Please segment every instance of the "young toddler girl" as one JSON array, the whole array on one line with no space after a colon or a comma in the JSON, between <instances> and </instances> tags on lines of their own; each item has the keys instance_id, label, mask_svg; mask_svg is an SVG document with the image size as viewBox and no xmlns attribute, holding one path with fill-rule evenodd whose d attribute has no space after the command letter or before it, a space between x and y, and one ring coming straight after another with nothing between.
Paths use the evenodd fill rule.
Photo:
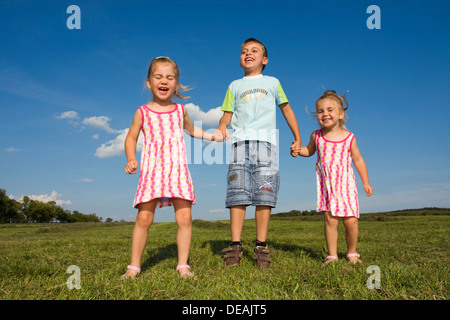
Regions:
<instances>
[{"instance_id":1,"label":"young toddler girl","mask_svg":"<svg viewBox=\"0 0 450 320\"><path fill-rule=\"evenodd\" d=\"M179 70L175 62L167 57L159 57L152 60L148 70L147 85L153 96L153 100L137 109L125 141L125 149L127 161L124 171L128 174L135 174L139 164L136 159L136 146L139 134L143 131L144 139L141 160L140 178L133 206L138 209L138 213L132 235L131 262L122 278L133 278L141 272L140 265L143 252L147 241L148 231L153 221L156 207L174 206L177 229L178 264L176 269L182 277L192 277L188 260L192 234L191 211L191 205L196 203L192 180L188 168L183 129L187 131L192 137L209 140L214 140L214 136L193 125L183 105L172 102L173 96L183 99L189 98L180 93L180 89L184 90L189 89L179 83Z\"/></svg>"},{"instance_id":2,"label":"young toddler girl","mask_svg":"<svg viewBox=\"0 0 450 320\"><path fill-rule=\"evenodd\" d=\"M345 126L348 103L345 95L341 96L332 90L327 90L316 102L316 116L321 129L314 131L311 135L308 146L293 150L303 157L310 157L317 151L316 175L317 185L317 212L324 212L324 230L328 253L325 262L327 263L338 259L337 252L337 232L338 218L342 216L345 229L345 234L347 245L347 253L346 257L350 263L361 262L360 256L357 252L359 207L357 189L355 177L352 167L352 161L361 178L367 197L372 195L373 189L370 185L365 161L361 155L354 136Z\"/></svg>"}]
</instances>

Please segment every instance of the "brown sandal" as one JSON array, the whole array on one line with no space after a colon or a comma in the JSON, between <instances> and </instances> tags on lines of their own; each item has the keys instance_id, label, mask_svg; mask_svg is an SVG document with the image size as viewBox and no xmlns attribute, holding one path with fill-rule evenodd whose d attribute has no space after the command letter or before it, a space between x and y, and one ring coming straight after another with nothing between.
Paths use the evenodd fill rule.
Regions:
<instances>
[{"instance_id":1,"label":"brown sandal","mask_svg":"<svg viewBox=\"0 0 450 320\"><path fill-rule=\"evenodd\" d=\"M274 250L270 249L269 249L266 247L255 247L254 250L255 255L256 259L256 265L261 267L262 268L269 268L271 261L269 254L274 253Z\"/></svg>"},{"instance_id":2,"label":"brown sandal","mask_svg":"<svg viewBox=\"0 0 450 320\"><path fill-rule=\"evenodd\" d=\"M222 252L226 254L224 254L225 262L225 266L229 266L240 265L243 250L241 246L239 245L232 245L222 250Z\"/></svg>"}]
</instances>

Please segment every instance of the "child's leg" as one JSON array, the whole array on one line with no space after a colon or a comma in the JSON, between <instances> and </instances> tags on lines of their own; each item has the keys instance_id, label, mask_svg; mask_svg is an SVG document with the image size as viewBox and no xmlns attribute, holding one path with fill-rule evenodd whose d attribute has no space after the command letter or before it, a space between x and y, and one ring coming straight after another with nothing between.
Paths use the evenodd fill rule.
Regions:
<instances>
[{"instance_id":1,"label":"child's leg","mask_svg":"<svg viewBox=\"0 0 450 320\"><path fill-rule=\"evenodd\" d=\"M270 219L271 211L271 207L267 206L256 206L255 214L256 226L256 239L262 242L266 242L268 232L268 228Z\"/></svg>"},{"instance_id":2,"label":"child's leg","mask_svg":"<svg viewBox=\"0 0 450 320\"><path fill-rule=\"evenodd\" d=\"M141 263L141 259L144 251L148 236L148 232L151 225L153 221L156 205L157 199L149 202L139 204L139 209L132 235L132 242L131 265L133 266L140 267ZM137 274L137 271L131 270L127 270L127 274L133 276Z\"/></svg>"},{"instance_id":3,"label":"child's leg","mask_svg":"<svg viewBox=\"0 0 450 320\"><path fill-rule=\"evenodd\" d=\"M191 243L192 235L192 229L191 210L192 202L188 200L177 198L172 198L172 202L174 206L175 212L175 217L177 225L177 235L178 257L178 265L187 265ZM184 268L179 270L180 275L181 274L190 270L188 268Z\"/></svg>"},{"instance_id":4,"label":"child's leg","mask_svg":"<svg viewBox=\"0 0 450 320\"><path fill-rule=\"evenodd\" d=\"M358 238L358 219L355 217L345 217L347 218L343 218L343 221L345 229L345 235L347 244L347 248L348 254L356 253Z\"/></svg>"},{"instance_id":5,"label":"child's leg","mask_svg":"<svg viewBox=\"0 0 450 320\"><path fill-rule=\"evenodd\" d=\"M234 206L230 208L230 218L231 236L231 240L232 242L236 242L241 241L241 236L245 217L246 211L246 206L240 205L238 206Z\"/></svg>"},{"instance_id":6,"label":"child's leg","mask_svg":"<svg viewBox=\"0 0 450 320\"><path fill-rule=\"evenodd\" d=\"M325 210L324 215L324 232L329 256L337 256L337 244L338 234L337 230L338 222L338 217L332 216L331 212Z\"/></svg>"}]
</instances>

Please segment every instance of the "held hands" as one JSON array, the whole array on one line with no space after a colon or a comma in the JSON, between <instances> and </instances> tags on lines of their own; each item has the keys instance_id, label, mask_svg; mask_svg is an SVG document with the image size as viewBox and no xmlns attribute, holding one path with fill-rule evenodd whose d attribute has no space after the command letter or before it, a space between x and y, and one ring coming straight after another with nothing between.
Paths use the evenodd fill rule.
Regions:
<instances>
[{"instance_id":1,"label":"held hands","mask_svg":"<svg viewBox=\"0 0 450 320\"><path fill-rule=\"evenodd\" d=\"M214 141L219 142L223 142L228 140L229 138L229 134L227 129L222 130L218 128L218 129L215 130L213 134L214 137Z\"/></svg>"},{"instance_id":2,"label":"held hands","mask_svg":"<svg viewBox=\"0 0 450 320\"><path fill-rule=\"evenodd\" d=\"M137 160L129 160L125 167L125 172L128 174L136 174L136 171L138 167L138 163Z\"/></svg>"},{"instance_id":3,"label":"held hands","mask_svg":"<svg viewBox=\"0 0 450 320\"><path fill-rule=\"evenodd\" d=\"M301 148L302 148L299 141L293 141L291 145L290 150L291 156L296 157L300 154Z\"/></svg>"}]
</instances>

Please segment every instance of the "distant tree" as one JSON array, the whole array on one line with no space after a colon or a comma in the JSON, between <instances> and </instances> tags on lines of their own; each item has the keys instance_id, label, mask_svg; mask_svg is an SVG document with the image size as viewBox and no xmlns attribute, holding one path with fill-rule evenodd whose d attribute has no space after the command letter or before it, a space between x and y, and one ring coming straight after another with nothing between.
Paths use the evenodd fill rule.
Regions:
<instances>
[{"instance_id":1,"label":"distant tree","mask_svg":"<svg viewBox=\"0 0 450 320\"><path fill-rule=\"evenodd\" d=\"M44 202L36 200L32 200L29 196L24 196L21 202L8 198L5 189L0 189L0 223L20 223L33 222L46 223L54 221L58 221L62 223L87 222L101 222L102 219L93 213L87 215L77 211L70 212L69 210L65 210L60 206L56 205L55 201Z\"/></svg>"},{"instance_id":2,"label":"distant tree","mask_svg":"<svg viewBox=\"0 0 450 320\"><path fill-rule=\"evenodd\" d=\"M10 199L6 194L6 189L0 189L0 223L17 223L24 222L25 218L19 212L20 207L20 203L13 199Z\"/></svg>"}]
</instances>

